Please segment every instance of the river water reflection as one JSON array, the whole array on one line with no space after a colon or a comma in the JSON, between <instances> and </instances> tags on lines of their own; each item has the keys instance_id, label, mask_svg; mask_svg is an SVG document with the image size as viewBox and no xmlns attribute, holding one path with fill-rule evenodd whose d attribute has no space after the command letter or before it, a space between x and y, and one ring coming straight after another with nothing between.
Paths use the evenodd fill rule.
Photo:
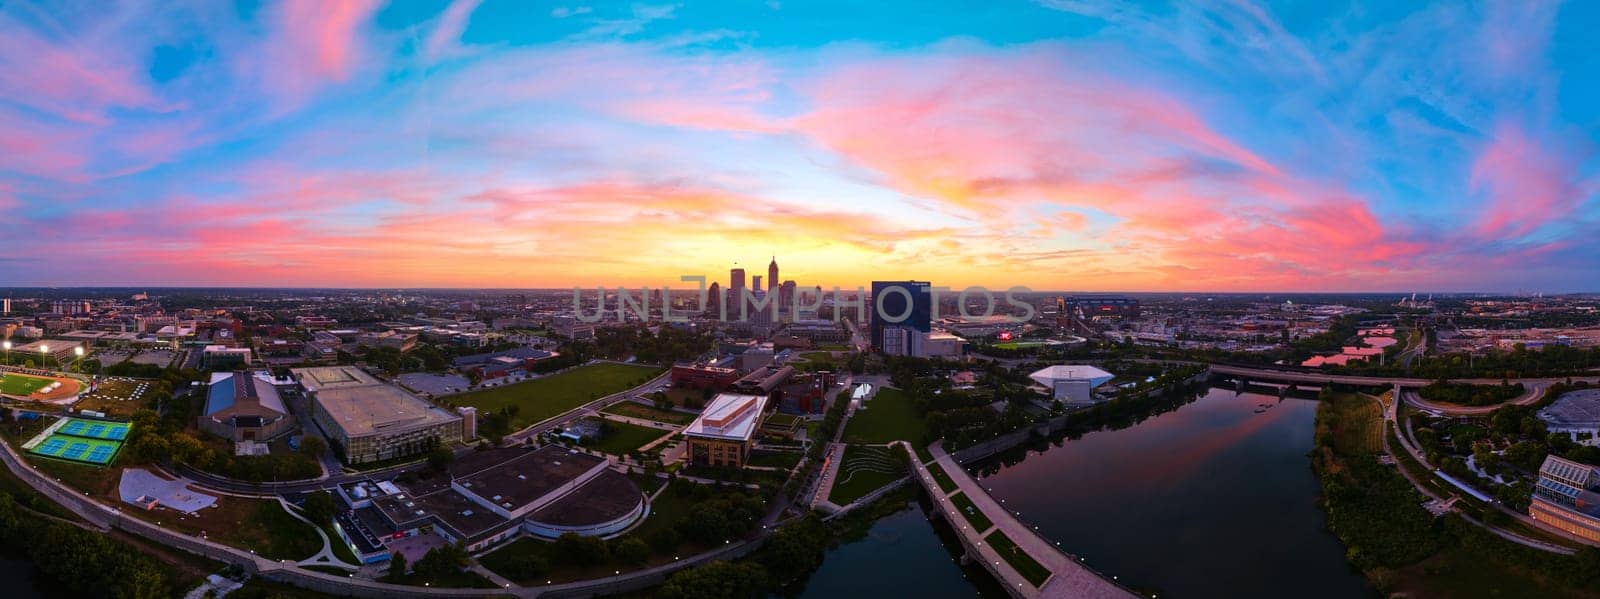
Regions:
<instances>
[{"instance_id":1,"label":"river water reflection","mask_svg":"<svg viewBox=\"0 0 1600 599\"><path fill-rule=\"evenodd\" d=\"M1026 458L993 459L977 465L983 484L1027 523L1101 571L1137 588L1176 598L1361 598L1374 593L1364 579L1345 564L1342 544L1325 529L1325 517L1317 503L1318 485L1307 456L1312 444L1315 401L1206 388L1195 401L1123 429L1092 432L1026 453ZM867 539L842 545L830 554L805 589L804 597L949 597L994 596L966 579L920 510L910 510L878 522Z\"/></svg>"}]
</instances>

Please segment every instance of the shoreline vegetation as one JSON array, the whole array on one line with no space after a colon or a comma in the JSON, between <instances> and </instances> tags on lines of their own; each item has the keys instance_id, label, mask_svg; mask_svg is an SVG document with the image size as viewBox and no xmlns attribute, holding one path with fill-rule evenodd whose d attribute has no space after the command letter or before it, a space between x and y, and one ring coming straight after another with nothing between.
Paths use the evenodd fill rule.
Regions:
<instances>
[{"instance_id":1,"label":"shoreline vegetation","mask_svg":"<svg viewBox=\"0 0 1600 599\"><path fill-rule=\"evenodd\" d=\"M1384 423L1374 415L1371 399L1348 393L1330 393L1319 403L1311 461L1322 487L1321 503L1328 518L1327 525L1346 547L1346 559L1383 594L1416 597L1592 598L1600 596L1600 549L1587 546L1572 557L1545 552L1507 541L1451 513L1436 518L1421 506L1426 499L1395 467L1381 463L1371 441Z\"/></svg>"}]
</instances>

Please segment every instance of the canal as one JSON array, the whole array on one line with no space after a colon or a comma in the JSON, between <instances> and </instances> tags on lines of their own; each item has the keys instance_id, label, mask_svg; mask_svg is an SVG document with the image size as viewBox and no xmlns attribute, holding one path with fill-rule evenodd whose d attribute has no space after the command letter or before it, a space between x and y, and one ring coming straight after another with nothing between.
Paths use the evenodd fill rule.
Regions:
<instances>
[{"instance_id":1,"label":"canal","mask_svg":"<svg viewBox=\"0 0 1600 599\"><path fill-rule=\"evenodd\" d=\"M1341 543L1325 529L1325 517L1317 502L1319 487L1307 457L1312 445L1316 402L1211 388L1189 403L1120 430L1100 430L976 465L983 484L1026 522L1098 570L1134 588L1176 598L1362 598L1374 594L1362 576L1348 568ZM877 522L867 538L844 544L831 552L805 589L804 597L864 597L887 596L950 597L994 596L993 584L975 585L952 560L952 551L919 508Z\"/></svg>"}]
</instances>

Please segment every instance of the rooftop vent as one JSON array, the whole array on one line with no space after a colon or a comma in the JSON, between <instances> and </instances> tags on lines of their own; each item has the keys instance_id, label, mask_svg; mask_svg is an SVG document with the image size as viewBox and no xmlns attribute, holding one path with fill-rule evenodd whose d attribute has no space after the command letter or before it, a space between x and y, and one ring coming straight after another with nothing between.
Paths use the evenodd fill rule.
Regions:
<instances>
[{"instance_id":1,"label":"rooftop vent","mask_svg":"<svg viewBox=\"0 0 1600 599\"><path fill-rule=\"evenodd\" d=\"M516 477L520 480L526 480L526 476L520 474Z\"/></svg>"},{"instance_id":2,"label":"rooftop vent","mask_svg":"<svg viewBox=\"0 0 1600 599\"><path fill-rule=\"evenodd\" d=\"M473 511L469 509L461 512L462 517L463 516L471 516L473 515Z\"/></svg>"},{"instance_id":3,"label":"rooftop vent","mask_svg":"<svg viewBox=\"0 0 1600 599\"><path fill-rule=\"evenodd\" d=\"M501 495L496 495L491 498L495 501L499 501L503 498L502 497Z\"/></svg>"}]
</instances>

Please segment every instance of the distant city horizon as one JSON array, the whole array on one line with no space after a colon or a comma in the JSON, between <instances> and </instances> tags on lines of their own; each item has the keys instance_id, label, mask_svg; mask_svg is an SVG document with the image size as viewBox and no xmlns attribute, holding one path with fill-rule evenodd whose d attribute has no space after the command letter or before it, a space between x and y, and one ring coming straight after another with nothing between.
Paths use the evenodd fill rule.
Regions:
<instances>
[{"instance_id":1,"label":"distant city horizon","mask_svg":"<svg viewBox=\"0 0 1600 599\"><path fill-rule=\"evenodd\" d=\"M1421 300L1428 296L1472 296L1517 297L1584 295L1600 294L1600 290L1556 291L1530 290L1403 291L1397 290L1248 290L1228 291L1195 289L1191 290L1063 289L1030 289L1025 294L1157 295L1213 295L1224 296L1273 295L1297 295L1410 296L1415 293ZM256 290L405 291L497 291L571 293L573 286L540 287L448 286L337 286L315 285L249 285L225 284L161 285L115 284L107 285L0 285L0 294L12 290L126 290L130 291L173 290ZM869 291L871 280L855 286L839 286L841 292ZM696 291L681 284L667 285L674 294ZM577 287L591 296L596 287ZM650 290L659 292L663 285L647 285ZM821 285L824 292L831 293L835 286ZM636 293L641 286L631 285L624 288ZM609 292L617 290L617 285L604 287ZM954 294L963 288L950 286ZM803 289L816 289L815 285Z\"/></svg>"}]
</instances>

